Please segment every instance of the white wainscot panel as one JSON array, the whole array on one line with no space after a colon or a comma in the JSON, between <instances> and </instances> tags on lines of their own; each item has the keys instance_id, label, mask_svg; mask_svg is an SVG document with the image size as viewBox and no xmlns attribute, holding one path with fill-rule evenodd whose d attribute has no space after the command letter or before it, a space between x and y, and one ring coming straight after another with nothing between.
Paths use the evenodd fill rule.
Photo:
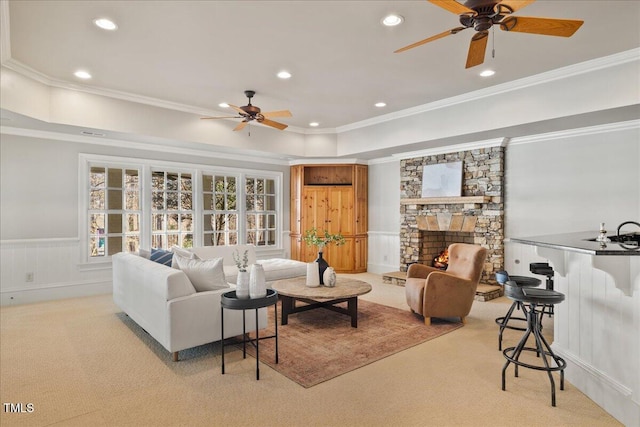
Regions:
<instances>
[{"instance_id":1,"label":"white wainscot panel","mask_svg":"<svg viewBox=\"0 0 640 427\"><path fill-rule=\"evenodd\" d=\"M368 262L367 271L372 273L379 274L397 271L400 269L400 237L398 232L368 231Z\"/></svg>"},{"instance_id":2,"label":"white wainscot panel","mask_svg":"<svg viewBox=\"0 0 640 427\"><path fill-rule=\"evenodd\" d=\"M0 242L0 301L2 305L20 304L82 296L112 292L110 263L92 266L80 265L80 255L79 238L61 238L59 239L35 239L4 241Z\"/></svg>"},{"instance_id":3,"label":"white wainscot panel","mask_svg":"<svg viewBox=\"0 0 640 427\"><path fill-rule=\"evenodd\" d=\"M626 295L611 275L593 267L591 255L568 252L564 252L565 276L555 274L555 289L566 296L565 301L555 307L553 348L568 362L566 379L627 426L640 426L640 292L637 288L631 295ZM639 267L640 257L630 257L632 278Z\"/></svg>"}]
</instances>

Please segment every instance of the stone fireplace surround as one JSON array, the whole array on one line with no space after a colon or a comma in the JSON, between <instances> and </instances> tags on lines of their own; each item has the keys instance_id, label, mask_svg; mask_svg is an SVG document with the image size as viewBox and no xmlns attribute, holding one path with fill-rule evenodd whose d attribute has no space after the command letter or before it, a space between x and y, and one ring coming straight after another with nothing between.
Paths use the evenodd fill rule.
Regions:
<instances>
[{"instance_id":1,"label":"stone fireplace surround","mask_svg":"<svg viewBox=\"0 0 640 427\"><path fill-rule=\"evenodd\" d=\"M431 260L450 244L458 242L478 244L487 248L488 254L481 282L495 284L494 272L504 268L504 205L503 201L504 177L504 146L496 146L443 154L432 155L401 160L400 165L401 191L400 270L406 272L408 265L416 262L431 265ZM463 161L462 197L456 197L421 199L423 166L448 162Z\"/></svg>"}]
</instances>

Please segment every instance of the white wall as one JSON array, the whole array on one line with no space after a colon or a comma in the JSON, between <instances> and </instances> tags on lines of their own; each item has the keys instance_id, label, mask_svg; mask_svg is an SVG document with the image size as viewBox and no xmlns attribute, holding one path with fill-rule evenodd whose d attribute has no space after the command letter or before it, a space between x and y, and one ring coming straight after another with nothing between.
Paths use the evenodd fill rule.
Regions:
<instances>
[{"instance_id":1,"label":"white wall","mask_svg":"<svg viewBox=\"0 0 640 427\"><path fill-rule=\"evenodd\" d=\"M398 159L377 161L369 163L368 192L368 222L369 226L368 237L368 272L383 273L397 271L400 263L400 247L399 242L400 220L400 163Z\"/></svg>"}]
</instances>

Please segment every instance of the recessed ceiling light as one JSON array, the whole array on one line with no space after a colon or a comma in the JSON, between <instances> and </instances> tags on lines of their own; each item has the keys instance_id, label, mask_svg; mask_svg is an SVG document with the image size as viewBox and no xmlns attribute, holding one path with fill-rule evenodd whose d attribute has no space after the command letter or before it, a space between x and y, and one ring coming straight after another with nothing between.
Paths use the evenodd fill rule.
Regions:
<instances>
[{"instance_id":1,"label":"recessed ceiling light","mask_svg":"<svg viewBox=\"0 0 640 427\"><path fill-rule=\"evenodd\" d=\"M495 73L495 71L491 70L487 69L489 70L485 70L480 73L480 76L484 77L488 77L494 75Z\"/></svg>"},{"instance_id":2,"label":"recessed ceiling light","mask_svg":"<svg viewBox=\"0 0 640 427\"><path fill-rule=\"evenodd\" d=\"M405 20L402 16L394 14L390 14L382 19L382 21L383 25L388 26L396 26L400 24Z\"/></svg>"},{"instance_id":3,"label":"recessed ceiling light","mask_svg":"<svg viewBox=\"0 0 640 427\"><path fill-rule=\"evenodd\" d=\"M93 77L87 71L81 70L79 70L74 73L74 74L77 78L84 79L90 79Z\"/></svg>"},{"instance_id":4,"label":"recessed ceiling light","mask_svg":"<svg viewBox=\"0 0 640 427\"><path fill-rule=\"evenodd\" d=\"M317 122L311 122L310 121L309 126L314 127L320 126L319 125L319 123Z\"/></svg>"},{"instance_id":5,"label":"recessed ceiling light","mask_svg":"<svg viewBox=\"0 0 640 427\"><path fill-rule=\"evenodd\" d=\"M229 108L229 104L225 102L221 102L223 103L218 104L219 107L224 108Z\"/></svg>"},{"instance_id":6,"label":"recessed ceiling light","mask_svg":"<svg viewBox=\"0 0 640 427\"><path fill-rule=\"evenodd\" d=\"M376 102L378 103L374 104L376 107L381 108L386 106L386 103L382 102Z\"/></svg>"},{"instance_id":7,"label":"recessed ceiling light","mask_svg":"<svg viewBox=\"0 0 640 427\"><path fill-rule=\"evenodd\" d=\"M287 79L291 78L292 74L287 71L284 71L284 70L277 73L277 77L278 77L281 79Z\"/></svg>"},{"instance_id":8,"label":"recessed ceiling light","mask_svg":"<svg viewBox=\"0 0 640 427\"><path fill-rule=\"evenodd\" d=\"M112 31L117 29L118 28L116 24L112 21L108 19L104 18L94 19L94 24L102 29Z\"/></svg>"}]
</instances>

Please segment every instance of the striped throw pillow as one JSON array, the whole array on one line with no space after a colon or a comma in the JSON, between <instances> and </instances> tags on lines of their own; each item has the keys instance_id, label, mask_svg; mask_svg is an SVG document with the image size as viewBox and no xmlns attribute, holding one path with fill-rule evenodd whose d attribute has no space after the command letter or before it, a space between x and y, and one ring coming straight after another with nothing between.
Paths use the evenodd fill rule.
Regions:
<instances>
[{"instance_id":1,"label":"striped throw pillow","mask_svg":"<svg viewBox=\"0 0 640 427\"><path fill-rule=\"evenodd\" d=\"M150 260L171 267L172 263L173 253L162 249L158 249L152 248L151 253Z\"/></svg>"}]
</instances>

